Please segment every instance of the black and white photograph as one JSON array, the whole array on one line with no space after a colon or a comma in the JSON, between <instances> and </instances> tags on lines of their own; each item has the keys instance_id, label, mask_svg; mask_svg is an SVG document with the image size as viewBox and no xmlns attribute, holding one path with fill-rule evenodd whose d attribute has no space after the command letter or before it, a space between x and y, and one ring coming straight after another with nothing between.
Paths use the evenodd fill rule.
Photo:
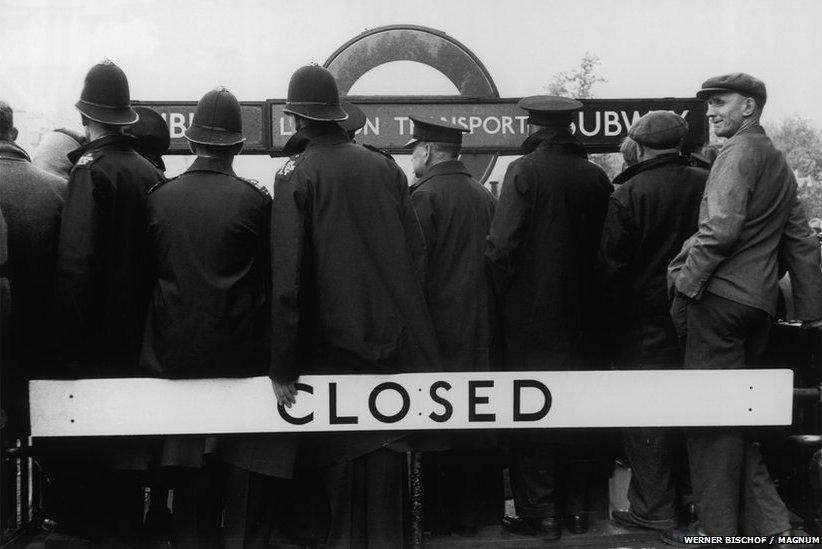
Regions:
<instances>
[{"instance_id":1,"label":"black and white photograph","mask_svg":"<svg viewBox=\"0 0 822 549\"><path fill-rule=\"evenodd\" d=\"M474 548L649 549L705 547L822 547L822 3L817 0L413 0L0 0L0 549L465 549Z\"/></svg>"}]
</instances>

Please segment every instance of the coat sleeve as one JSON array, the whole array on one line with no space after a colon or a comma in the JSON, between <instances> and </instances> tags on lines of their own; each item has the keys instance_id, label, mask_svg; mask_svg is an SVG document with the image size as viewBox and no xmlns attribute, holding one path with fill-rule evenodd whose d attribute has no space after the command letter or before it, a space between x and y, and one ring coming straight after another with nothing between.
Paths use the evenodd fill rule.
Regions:
<instances>
[{"instance_id":1,"label":"coat sleeve","mask_svg":"<svg viewBox=\"0 0 822 549\"><path fill-rule=\"evenodd\" d=\"M706 185L704 199L704 210L699 221L698 231L690 240L690 248L675 281L676 289L681 293L692 299L700 299L711 277L720 263L732 254L740 238L747 214L748 199L754 182L758 176L759 164L758 157L743 144L732 139L727 142L712 168Z\"/></svg>"},{"instance_id":2,"label":"coat sleeve","mask_svg":"<svg viewBox=\"0 0 822 549\"><path fill-rule=\"evenodd\" d=\"M487 240L486 256L490 264L496 290L501 293L505 290L512 276L516 271L521 260L521 251L525 242L529 221L532 211L532 198L528 175L516 161L508 167Z\"/></svg>"},{"instance_id":3,"label":"coat sleeve","mask_svg":"<svg viewBox=\"0 0 822 549\"><path fill-rule=\"evenodd\" d=\"M420 189L411 194L411 199L422 233L427 251L430 254L436 242L437 234L435 200L434 195L424 190ZM429 263L431 259L429 254L428 259Z\"/></svg>"},{"instance_id":4,"label":"coat sleeve","mask_svg":"<svg viewBox=\"0 0 822 549\"><path fill-rule=\"evenodd\" d=\"M781 263L787 267L790 276L793 293L796 320L815 320L822 319L822 267L820 263L820 247L818 239L809 228L802 204L795 195L792 207L783 234L780 246Z\"/></svg>"},{"instance_id":5,"label":"coat sleeve","mask_svg":"<svg viewBox=\"0 0 822 549\"><path fill-rule=\"evenodd\" d=\"M426 241L426 237L423 232L418 215L415 211L415 207L410 196L406 177L401 170L397 167L395 177L400 199L399 206L401 219L410 256L412 261L416 276L421 288L425 288L427 277L428 261Z\"/></svg>"},{"instance_id":6,"label":"coat sleeve","mask_svg":"<svg viewBox=\"0 0 822 549\"><path fill-rule=\"evenodd\" d=\"M272 276L272 294L271 307L272 321L270 377L275 381L284 382L293 381L299 377L298 351L301 317L301 300L303 268L310 203L308 185L299 173L292 172L287 176L276 175L271 211L270 255Z\"/></svg>"},{"instance_id":7,"label":"coat sleeve","mask_svg":"<svg viewBox=\"0 0 822 549\"><path fill-rule=\"evenodd\" d=\"M612 325L620 314L630 278L630 266L636 252L638 232L628 209L617 197L612 197L609 204L605 219L598 258L597 276L602 293L605 315Z\"/></svg>"},{"instance_id":8,"label":"coat sleeve","mask_svg":"<svg viewBox=\"0 0 822 549\"><path fill-rule=\"evenodd\" d=\"M57 346L64 359L70 364L82 360L85 352L93 343L89 340L93 324L102 320L101 304L95 297L101 293L94 290L103 287L102 274L103 260L106 256L105 243L102 227L113 214L113 189L111 181L101 171L89 168L75 168L69 180L63 211L57 255L57 266L55 296L55 315Z\"/></svg>"}]
</instances>

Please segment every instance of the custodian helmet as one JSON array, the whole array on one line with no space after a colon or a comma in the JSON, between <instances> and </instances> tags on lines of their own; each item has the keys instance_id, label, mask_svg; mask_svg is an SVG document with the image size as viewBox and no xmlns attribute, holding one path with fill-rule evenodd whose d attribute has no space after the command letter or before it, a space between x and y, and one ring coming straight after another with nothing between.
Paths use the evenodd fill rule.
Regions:
<instances>
[{"instance_id":1,"label":"custodian helmet","mask_svg":"<svg viewBox=\"0 0 822 549\"><path fill-rule=\"evenodd\" d=\"M130 107L129 86L125 73L111 61L107 59L92 67L86 75L80 100L75 104L76 108L89 119L105 124L118 125L127 125L134 124L138 119L138 114Z\"/></svg>"},{"instance_id":2,"label":"custodian helmet","mask_svg":"<svg viewBox=\"0 0 822 549\"><path fill-rule=\"evenodd\" d=\"M315 65L309 65L300 68L291 76L284 112L312 120L321 121L342 121L347 119L348 115L341 106L337 84L332 74L325 68Z\"/></svg>"},{"instance_id":3,"label":"custodian helmet","mask_svg":"<svg viewBox=\"0 0 822 549\"><path fill-rule=\"evenodd\" d=\"M241 107L236 97L223 87L218 87L204 95L198 102L191 125L185 132L185 136L190 142L208 145L228 146L240 143L245 140L242 131L242 114Z\"/></svg>"}]
</instances>

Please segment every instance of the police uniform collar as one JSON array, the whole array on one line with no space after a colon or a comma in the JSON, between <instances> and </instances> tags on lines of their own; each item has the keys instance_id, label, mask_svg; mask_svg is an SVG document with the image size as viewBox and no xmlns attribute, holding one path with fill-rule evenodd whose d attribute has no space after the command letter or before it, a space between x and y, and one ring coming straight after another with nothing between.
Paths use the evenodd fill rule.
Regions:
<instances>
[{"instance_id":1,"label":"police uniform collar","mask_svg":"<svg viewBox=\"0 0 822 549\"><path fill-rule=\"evenodd\" d=\"M2 139L0 142L0 157L7 158L11 158L28 161L31 161L28 153L13 141Z\"/></svg>"},{"instance_id":2,"label":"police uniform collar","mask_svg":"<svg viewBox=\"0 0 822 549\"><path fill-rule=\"evenodd\" d=\"M615 177L612 184L616 185L623 184L640 173L650 170L663 165L672 164L688 165L688 159L679 153L667 153L636 164L629 167Z\"/></svg>"},{"instance_id":3,"label":"police uniform collar","mask_svg":"<svg viewBox=\"0 0 822 549\"><path fill-rule=\"evenodd\" d=\"M235 176L236 175L232 167L232 162L233 158L223 158L197 157L185 173L194 172L210 172L219 173L231 176Z\"/></svg>"},{"instance_id":4,"label":"police uniform collar","mask_svg":"<svg viewBox=\"0 0 822 549\"><path fill-rule=\"evenodd\" d=\"M303 152L310 142L312 138L307 134L310 127L305 127L298 130L291 136L283 147L282 152L284 156L292 156Z\"/></svg>"},{"instance_id":5,"label":"police uniform collar","mask_svg":"<svg viewBox=\"0 0 822 549\"><path fill-rule=\"evenodd\" d=\"M454 175L459 174L471 177L470 173L465 166L460 160L451 160L438 163L433 166L411 187L413 191L429 180L437 176L446 175Z\"/></svg>"},{"instance_id":6,"label":"police uniform collar","mask_svg":"<svg viewBox=\"0 0 822 549\"><path fill-rule=\"evenodd\" d=\"M587 152L581 142L569 132L571 131L564 127L544 127L527 138L523 143L521 147L523 154L528 154L539 148L553 148L558 147L561 149L587 159Z\"/></svg>"},{"instance_id":7,"label":"police uniform collar","mask_svg":"<svg viewBox=\"0 0 822 549\"><path fill-rule=\"evenodd\" d=\"M136 142L136 137L126 134L110 134L94 140L79 149L81 151L80 155L84 154L87 152L104 148L129 148L134 149Z\"/></svg>"},{"instance_id":8,"label":"police uniform collar","mask_svg":"<svg viewBox=\"0 0 822 549\"><path fill-rule=\"evenodd\" d=\"M343 143L352 143L346 131L342 127L335 123L328 123L326 124L310 124L301 129L304 130L303 135L310 140L306 148L309 149L316 146L329 145L333 145Z\"/></svg>"}]
</instances>

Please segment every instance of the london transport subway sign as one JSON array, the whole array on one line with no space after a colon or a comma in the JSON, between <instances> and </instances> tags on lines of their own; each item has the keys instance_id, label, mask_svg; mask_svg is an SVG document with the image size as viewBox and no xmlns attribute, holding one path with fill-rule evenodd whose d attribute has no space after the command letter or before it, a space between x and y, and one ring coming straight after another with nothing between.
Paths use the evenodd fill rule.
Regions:
<instances>
[{"instance_id":1,"label":"london transport subway sign","mask_svg":"<svg viewBox=\"0 0 822 549\"><path fill-rule=\"evenodd\" d=\"M462 160L477 179L484 181L489 176L498 156L520 154L520 146L529 134L526 112L516 106L520 98L501 98L489 72L468 48L443 32L421 26L395 25L366 31L340 47L323 65L336 77L341 94L364 111L367 123L359 132L357 140L395 154L408 153L402 146L410 139L412 124L408 116L432 117L463 126L470 131L463 138ZM695 98L658 98L654 99L582 99L583 109L573 118L572 131L591 152L616 152L631 125L642 115L652 110L667 110L682 116L689 124L688 146L694 148L707 142L706 102ZM460 95L440 96L347 96L348 91L367 71L393 61L412 61L424 64L440 72L454 84ZM242 102L244 129L247 138L243 153L282 156L282 149L295 130L292 118L283 112L285 99L270 99L257 102ZM134 101L157 110L168 123L171 139L170 154L191 154L183 133L192 120L196 102Z\"/></svg>"}]
</instances>

